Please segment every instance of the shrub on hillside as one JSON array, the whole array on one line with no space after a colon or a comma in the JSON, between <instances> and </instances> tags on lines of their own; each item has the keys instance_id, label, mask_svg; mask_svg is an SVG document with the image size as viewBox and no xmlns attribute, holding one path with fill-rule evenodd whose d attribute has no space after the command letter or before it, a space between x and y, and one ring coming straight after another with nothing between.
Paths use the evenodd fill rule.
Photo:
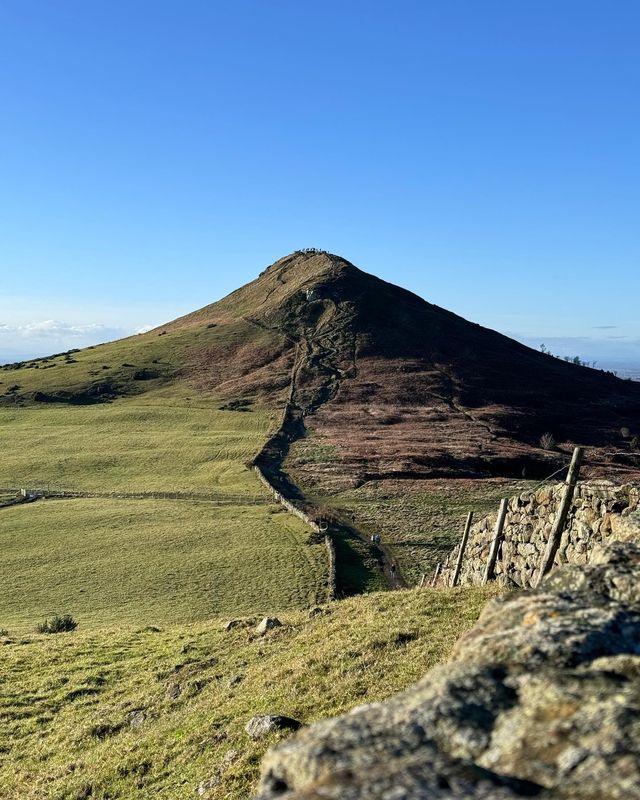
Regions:
<instances>
[{"instance_id":1,"label":"shrub on hillside","mask_svg":"<svg viewBox=\"0 0 640 800\"><path fill-rule=\"evenodd\" d=\"M540 438L539 442L541 447L545 450L553 450L555 447L555 437L549 432L545 432Z\"/></svg>"},{"instance_id":2,"label":"shrub on hillside","mask_svg":"<svg viewBox=\"0 0 640 800\"><path fill-rule=\"evenodd\" d=\"M71 615L65 614L67 615L56 615L51 620L47 619L42 623L38 624L36 629L38 633L49 634L53 634L72 631L77 627L77 623Z\"/></svg>"}]
</instances>

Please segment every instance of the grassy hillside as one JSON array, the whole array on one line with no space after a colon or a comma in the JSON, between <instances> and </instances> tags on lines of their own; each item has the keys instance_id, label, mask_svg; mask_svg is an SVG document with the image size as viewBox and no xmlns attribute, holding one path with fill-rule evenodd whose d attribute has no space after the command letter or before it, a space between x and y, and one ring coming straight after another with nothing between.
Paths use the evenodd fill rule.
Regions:
<instances>
[{"instance_id":1,"label":"grassy hillside","mask_svg":"<svg viewBox=\"0 0 640 800\"><path fill-rule=\"evenodd\" d=\"M219 323L210 322L195 328L183 329L167 328L79 350L7 365L0 367L0 403L7 405L32 402L41 403L51 402L61 398L76 404L90 403L110 398L144 393L159 386L179 382L197 388L205 379L209 387L222 384L227 378L239 379L246 371L260 369L260 358L272 360L281 347L281 337L242 319L226 318Z\"/></svg>"},{"instance_id":2,"label":"grassy hillside","mask_svg":"<svg viewBox=\"0 0 640 800\"><path fill-rule=\"evenodd\" d=\"M27 632L47 615L70 612L84 629L120 624L155 625L190 622L221 614L267 613L270 609L304 608L327 599L327 553L323 544L308 545L309 532L301 521L272 504L248 505L190 501L95 499L42 500L1 510L0 524L0 627Z\"/></svg>"},{"instance_id":3,"label":"grassy hillside","mask_svg":"<svg viewBox=\"0 0 640 800\"><path fill-rule=\"evenodd\" d=\"M111 403L82 406L58 404L39 404L22 407L0 407L0 486L48 486L84 490L113 491L185 491L229 493L249 497L264 497L264 492L244 464L260 447L277 412L263 408L247 412L220 410L221 400L172 384L137 397L121 398Z\"/></svg>"},{"instance_id":4,"label":"grassy hillside","mask_svg":"<svg viewBox=\"0 0 640 800\"><path fill-rule=\"evenodd\" d=\"M370 480L357 487L344 487L334 480L330 467L338 459L331 447L322 444L312 435L294 445L285 466L299 487L320 506L339 508L353 519L359 530L367 535L380 534L384 543L389 546L404 577L412 585L417 585L423 574L432 575L438 561L442 561L459 541L468 512L473 511L476 520L497 509L501 498L514 496L535 486L537 482L499 478L472 479L459 478L420 480L400 479Z\"/></svg>"},{"instance_id":5,"label":"grassy hillside","mask_svg":"<svg viewBox=\"0 0 640 800\"><path fill-rule=\"evenodd\" d=\"M66 800L161 797L165 800L192 799L200 782L215 776L219 781L206 796L218 800L236 800L247 795L255 779L262 754L278 735L253 743L244 732L245 722L258 713L285 713L306 723L347 710L355 704L380 700L413 682L435 663L446 658L458 636L474 622L487 593L484 589L457 589L373 594L332 604L316 617L300 612L282 615L283 626L260 638L247 626L223 632L220 620L159 629L122 626L87 632L82 625L74 633L0 637L0 798L28 800Z\"/></svg>"},{"instance_id":6,"label":"grassy hillside","mask_svg":"<svg viewBox=\"0 0 640 800\"><path fill-rule=\"evenodd\" d=\"M49 376L56 370L28 367L8 371L24 383L20 402L0 404L0 485L98 493L105 497L42 501L0 510L0 626L29 630L48 614L71 613L84 628L127 622L143 625L201 620L220 613L243 614L310 606L326 598L328 561L324 545L308 545L309 529L275 505L246 463L257 453L278 415L278 408L251 402L244 411L231 409L228 402L184 379L142 381L144 392L121 395L105 403L81 404L33 400L36 385L51 392L81 392L87 371L98 349L80 352L71 364L57 363L68 384ZM128 499L116 495L134 492L180 492L184 500ZM138 338L104 346L102 353L120 353L118 348L141 346Z\"/></svg>"}]
</instances>

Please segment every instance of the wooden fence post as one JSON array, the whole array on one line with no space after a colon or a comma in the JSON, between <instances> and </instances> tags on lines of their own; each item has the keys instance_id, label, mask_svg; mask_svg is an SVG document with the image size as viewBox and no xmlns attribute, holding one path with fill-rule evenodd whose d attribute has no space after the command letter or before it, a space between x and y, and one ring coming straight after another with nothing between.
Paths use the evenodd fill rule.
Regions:
<instances>
[{"instance_id":1,"label":"wooden fence post","mask_svg":"<svg viewBox=\"0 0 640 800\"><path fill-rule=\"evenodd\" d=\"M419 588L423 588L425 583L426 577L426 573L422 573L421 578L419 585Z\"/></svg>"},{"instance_id":2,"label":"wooden fence post","mask_svg":"<svg viewBox=\"0 0 640 800\"><path fill-rule=\"evenodd\" d=\"M538 586L545 575L551 570L557 551L559 547L578 478L583 454L583 448L575 447L560 504L541 563L536 585Z\"/></svg>"},{"instance_id":3,"label":"wooden fence post","mask_svg":"<svg viewBox=\"0 0 640 800\"><path fill-rule=\"evenodd\" d=\"M470 530L473 518L473 511L469 511L464 530L460 544L458 556L455 568L451 582L452 587L456 586L458 581Z\"/></svg>"},{"instance_id":4,"label":"wooden fence post","mask_svg":"<svg viewBox=\"0 0 640 800\"><path fill-rule=\"evenodd\" d=\"M502 540L503 531L508 505L508 501L506 498L501 500L493 539L490 548L488 560L483 578L482 585L486 585L488 581L494 578L495 565L497 558L498 550Z\"/></svg>"},{"instance_id":5,"label":"wooden fence post","mask_svg":"<svg viewBox=\"0 0 640 800\"><path fill-rule=\"evenodd\" d=\"M431 582L431 587L435 587L442 566L442 562L438 562L435 569L434 575Z\"/></svg>"}]
</instances>

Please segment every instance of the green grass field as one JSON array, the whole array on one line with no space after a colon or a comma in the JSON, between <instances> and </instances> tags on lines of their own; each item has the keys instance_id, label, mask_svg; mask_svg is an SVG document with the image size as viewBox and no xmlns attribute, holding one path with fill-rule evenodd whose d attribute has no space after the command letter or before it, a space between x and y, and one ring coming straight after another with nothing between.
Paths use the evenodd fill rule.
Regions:
<instances>
[{"instance_id":1,"label":"green grass field","mask_svg":"<svg viewBox=\"0 0 640 800\"><path fill-rule=\"evenodd\" d=\"M326 598L327 556L324 546L307 544L309 532L301 522L271 503L269 495L246 465L261 447L277 416L277 410L256 406L249 411L220 410L223 401L182 381L146 386L144 393L92 405L36 403L0 405L0 487L25 487L98 493L169 492L212 496L220 502L109 498L47 500L0 510L0 626L30 629L48 614L71 613L84 628L122 623L155 624L201 620L217 614L244 614L307 607ZM95 359L98 349L77 354L78 362L60 366L81 383L87 360ZM136 339L105 346L105 352L142 344ZM12 376L42 374L43 368L10 370ZM145 346L154 354L159 346L153 338ZM165 353L168 336L159 340Z\"/></svg>"},{"instance_id":2,"label":"green grass field","mask_svg":"<svg viewBox=\"0 0 640 800\"><path fill-rule=\"evenodd\" d=\"M120 624L156 625L190 622L222 614L268 613L284 609L308 607L327 598L327 553L323 544L307 545L309 531L302 522L275 505L229 505L201 501L52 499L1 509L0 520L0 627L25 632L48 615L70 613L84 629Z\"/></svg>"},{"instance_id":3,"label":"green grass field","mask_svg":"<svg viewBox=\"0 0 640 800\"><path fill-rule=\"evenodd\" d=\"M472 510L476 521L497 508L501 498L516 495L534 486L534 482L499 479L450 479L446 480L399 481L388 480L368 483L359 488L326 495L308 493L321 504L333 505L353 516L360 530L367 534L379 533L389 546L405 578L413 585L417 585L424 573L430 578L438 562L443 560L459 541L468 512Z\"/></svg>"},{"instance_id":4,"label":"green grass field","mask_svg":"<svg viewBox=\"0 0 640 800\"><path fill-rule=\"evenodd\" d=\"M260 638L249 626L223 632L220 619L186 626L162 626L162 630L124 626L88 632L82 624L74 633L0 637L0 797L7 800L93 800L154 798L192 800L201 781L217 775L219 782L206 796L210 800L235 800L249 796L264 751L279 735L253 743L244 732L245 722L258 713L286 713L306 723L350 709L353 705L382 699L418 680L429 667L446 658L459 635L473 624L488 593L478 589L376 593L332 604L312 619L304 611L280 615L284 626Z\"/></svg>"},{"instance_id":5,"label":"green grass field","mask_svg":"<svg viewBox=\"0 0 640 800\"><path fill-rule=\"evenodd\" d=\"M244 465L260 448L275 417L276 413L265 409L248 412L220 411L218 400L177 386L161 388L137 397L121 398L112 403L86 406L43 404L24 407L0 407L0 487L56 487L84 490L113 491L193 491L230 493L256 497L264 494L262 488Z\"/></svg>"}]
</instances>

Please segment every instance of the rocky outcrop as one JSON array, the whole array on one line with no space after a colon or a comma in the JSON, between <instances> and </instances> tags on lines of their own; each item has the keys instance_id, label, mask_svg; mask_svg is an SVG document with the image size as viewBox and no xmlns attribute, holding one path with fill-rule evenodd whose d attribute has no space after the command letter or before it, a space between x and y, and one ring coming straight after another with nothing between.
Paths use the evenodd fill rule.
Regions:
<instances>
[{"instance_id":1,"label":"rocky outcrop","mask_svg":"<svg viewBox=\"0 0 640 800\"><path fill-rule=\"evenodd\" d=\"M282 624L277 617L264 617L261 621L257 626L255 630L258 634L262 635L266 634L270 630L282 626Z\"/></svg>"},{"instance_id":2,"label":"rocky outcrop","mask_svg":"<svg viewBox=\"0 0 640 800\"><path fill-rule=\"evenodd\" d=\"M589 563L595 547L624 539L640 541L640 524L629 521L629 515L636 514L640 503L640 482L617 486L607 481L580 482L576 489L559 550L554 561L556 565ZM528 588L536 584L542 559L557 512L564 484L544 486L536 492L526 492L510 499L501 543L495 567L495 578L506 586ZM472 526L462 565L459 583L463 585L480 585L482 581L494 533L496 518L495 513L480 520ZM457 546L449 555L438 578L439 585L449 585L458 555Z\"/></svg>"},{"instance_id":3,"label":"rocky outcrop","mask_svg":"<svg viewBox=\"0 0 640 800\"><path fill-rule=\"evenodd\" d=\"M265 737L275 730L297 730L303 725L299 721L287 716L266 714L253 717L246 725L245 729L250 738L255 739L260 739Z\"/></svg>"},{"instance_id":4,"label":"rocky outcrop","mask_svg":"<svg viewBox=\"0 0 640 800\"><path fill-rule=\"evenodd\" d=\"M385 800L531 797L576 800L616 800L640 798L640 547L632 543L617 543L595 549L588 565L557 568L537 590L495 599L488 604L475 627L458 642L449 664L433 669L415 686L383 703L356 708L349 714L308 727L272 749L264 760L258 800Z\"/></svg>"}]
</instances>

